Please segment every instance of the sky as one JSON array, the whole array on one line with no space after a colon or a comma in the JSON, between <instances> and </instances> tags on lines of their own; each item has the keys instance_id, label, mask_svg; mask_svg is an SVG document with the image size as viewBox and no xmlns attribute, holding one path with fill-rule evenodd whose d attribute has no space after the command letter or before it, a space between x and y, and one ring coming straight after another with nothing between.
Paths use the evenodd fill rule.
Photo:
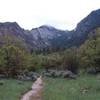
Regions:
<instances>
[{"instance_id":1,"label":"sky","mask_svg":"<svg viewBox=\"0 0 100 100\"><path fill-rule=\"evenodd\" d=\"M0 0L0 22L17 22L21 27L26 29L30 29L41 26L42 25L50 25L60 29L69 30L71 30L75 28L78 22L88 15L91 11L95 10L100 8L100 0Z\"/></svg>"}]
</instances>

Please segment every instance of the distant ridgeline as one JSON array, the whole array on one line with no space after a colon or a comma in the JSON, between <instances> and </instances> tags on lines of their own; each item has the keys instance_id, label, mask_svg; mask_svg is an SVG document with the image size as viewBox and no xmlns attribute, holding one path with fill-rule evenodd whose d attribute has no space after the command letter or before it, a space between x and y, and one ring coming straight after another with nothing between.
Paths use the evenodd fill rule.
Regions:
<instances>
[{"instance_id":1,"label":"distant ridgeline","mask_svg":"<svg viewBox=\"0 0 100 100\"><path fill-rule=\"evenodd\" d=\"M54 51L62 50L66 48L73 47L78 47L87 39L90 32L95 29L99 27L100 27L100 9L97 10L92 12L86 17L78 23L76 29L75 29L71 31L65 30L67 31L57 29L53 27L46 25L40 26L42 27L35 28L31 30L27 30L23 29L15 22L10 22L0 23L0 44L4 44L10 42L13 44L18 45L20 45L20 47L26 48L30 50L36 50L45 51L45 52L49 50ZM12 40L9 38L10 36L12 39Z\"/></svg>"}]
</instances>

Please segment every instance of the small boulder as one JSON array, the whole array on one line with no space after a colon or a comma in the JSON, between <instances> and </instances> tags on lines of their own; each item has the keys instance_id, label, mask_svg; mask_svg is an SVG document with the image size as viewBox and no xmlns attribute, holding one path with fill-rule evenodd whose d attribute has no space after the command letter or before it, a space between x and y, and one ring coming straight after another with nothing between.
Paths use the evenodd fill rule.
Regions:
<instances>
[{"instance_id":1,"label":"small boulder","mask_svg":"<svg viewBox=\"0 0 100 100\"><path fill-rule=\"evenodd\" d=\"M71 72L71 71L68 70L63 73L63 78L67 78L76 79L76 75Z\"/></svg>"},{"instance_id":2,"label":"small boulder","mask_svg":"<svg viewBox=\"0 0 100 100\"><path fill-rule=\"evenodd\" d=\"M0 79L3 79L7 77L3 74L0 74Z\"/></svg>"},{"instance_id":3,"label":"small boulder","mask_svg":"<svg viewBox=\"0 0 100 100\"><path fill-rule=\"evenodd\" d=\"M49 77L53 76L50 74L52 73L45 73L42 75Z\"/></svg>"},{"instance_id":4,"label":"small boulder","mask_svg":"<svg viewBox=\"0 0 100 100\"><path fill-rule=\"evenodd\" d=\"M62 72L60 71L56 71L55 74L56 77L62 77Z\"/></svg>"},{"instance_id":5,"label":"small boulder","mask_svg":"<svg viewBox=\"0 0 100 100\"><path fill-rule=\"evenodd\" d=\"M87 68L87 73L92 75L96 75L97 74L96 69L92 68L88 69Z\"/></svg>"}]
</instances>

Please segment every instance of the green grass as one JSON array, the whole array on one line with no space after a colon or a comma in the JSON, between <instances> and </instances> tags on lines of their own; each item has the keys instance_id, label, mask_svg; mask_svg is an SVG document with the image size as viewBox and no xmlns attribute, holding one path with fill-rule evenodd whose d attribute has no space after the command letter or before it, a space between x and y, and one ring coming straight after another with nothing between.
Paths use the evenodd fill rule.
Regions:
<instances>
[{"instance_id":1,"label":"green grass","mask_svg":"<svg viewBox=\"0 0 100 100\"><path fill-rule=\"evenodd\" d=\"M86 76L88 75L79 77L75 80L62 79L56 78L57 79L48 78L44 79L45 81L44 89L43 94L43 100L100 100L100 80L98 80L96 76ZM86 92L83 91L87 90L86 91Z\"/></svg>"},{"instance_id":2,"label":"green grass","mask_svg":"<svg viewBox=\"0 0 100 100\"><path fill-rule=\"evenodd\" d=\"M31 89L31 86L32 82L22 82L22 85L21 83L20 85L18 80L8 79L10 80L0 80L0 82L3 82L4 84L5 85L0 85L0 100L20 100L21 94L28 90L30 87Z\"/></svg>"},{"instance_id":3,"label":"green grass","mask_svg":"<svg viewBox=\"0 0 100 100\"><path fill-rule=\"evenodd\" d=\"M100 80L95 76L91 76L85 75L80 77L79 77L75 80L64 79L56 78L55 79L49 78L45 78L44 81L43 99L44 100L100 100ZM0 100L21 100L19 99L22 93L26 91L31 87L32 83L33 82L24 82L21 84L20 85L18 80L14 80L11 79L7 80L0 80L0 82L3 82L4 84L5 85L0 85ZM85 94L84 92L83 94L84 90L86 90Z\"/></svg>"}]
</instances>

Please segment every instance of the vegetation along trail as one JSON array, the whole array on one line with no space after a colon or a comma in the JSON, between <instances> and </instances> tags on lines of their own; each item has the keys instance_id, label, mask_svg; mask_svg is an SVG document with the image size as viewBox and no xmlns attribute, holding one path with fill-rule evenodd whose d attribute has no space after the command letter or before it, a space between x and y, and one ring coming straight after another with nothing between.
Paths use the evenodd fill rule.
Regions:
<instances>
[{"instance_id":1,"label":"vegetation along trail","mask_svg":"<svg viewBox=\"0 0 100 100\"><path fill-rule=\"evenodd\" d=\"M32 88L32 90L28 91L26 94L25 93L21 99L22 100L41 100L43 98L41 98L43 86L43 82L41 76L33 83Z\"/></svg>"}]
</instances>

